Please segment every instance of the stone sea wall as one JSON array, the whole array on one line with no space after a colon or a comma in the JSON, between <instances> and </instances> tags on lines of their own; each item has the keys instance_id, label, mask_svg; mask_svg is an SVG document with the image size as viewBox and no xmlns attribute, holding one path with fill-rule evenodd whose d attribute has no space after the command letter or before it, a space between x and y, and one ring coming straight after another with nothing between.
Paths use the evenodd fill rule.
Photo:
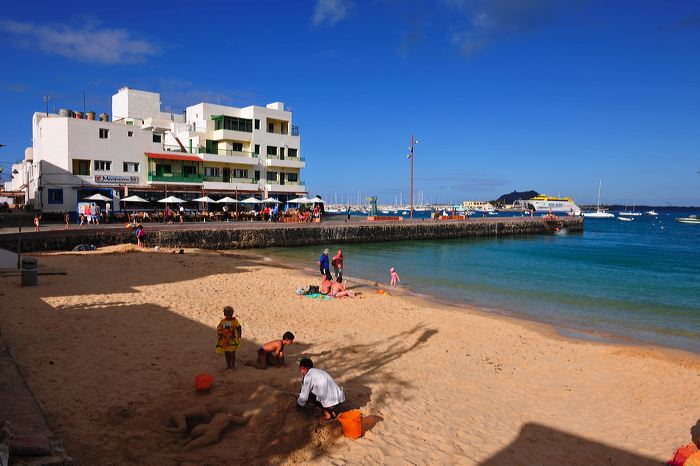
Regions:
<instances>
[{"instance_id":1,"label":"stone sea wall","mask_svg":"<svg viewBox=\"0 0 700 466\"><path fill-rule=\"evenodd\" d=\"M504 218L496 220L439 221L380 223L363 222L353 223L329 223L290 225L230 224L208 228L167 228L146 224L145 244L149 247L155 246L176 248L231 249L279 247L368 242L520 235L535 234L553 234L554 227L565 227L571 232L583 231L583 218L564 218L558 220L559 225L539 219ZM127 243L135 243L135 237L132 230L122 229L110 229L96 230L85 229L81 230L35 232L23 233L21 241L21 252L69 250L80 244L91 244L99 247ZM17 247L17 234L2 234L0 238L0 248L16 251Z\"/></svg>"}]
</instances>

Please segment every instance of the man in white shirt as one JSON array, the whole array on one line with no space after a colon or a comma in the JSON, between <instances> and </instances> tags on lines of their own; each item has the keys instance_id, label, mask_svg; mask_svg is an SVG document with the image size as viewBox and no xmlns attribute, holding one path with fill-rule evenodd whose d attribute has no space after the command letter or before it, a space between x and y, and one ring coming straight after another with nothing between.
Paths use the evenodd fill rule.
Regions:
<instances>
[{"instance_id":1,"label":"man in white shirt","mask_svg":"<svg viewBox=\"0 0 700 466\"><path fill-rule=\"evenodd\" d=\"M335 419L341 412L341 405L345 400L345 396L343 391L328 373L319 369L313 368L313 363L309 358L305 358L300 361L299 366L302 377L302 385L298 401L298 406L303 407L313 407L322 410L324 420Z\"/></svg>"}]
</instances>

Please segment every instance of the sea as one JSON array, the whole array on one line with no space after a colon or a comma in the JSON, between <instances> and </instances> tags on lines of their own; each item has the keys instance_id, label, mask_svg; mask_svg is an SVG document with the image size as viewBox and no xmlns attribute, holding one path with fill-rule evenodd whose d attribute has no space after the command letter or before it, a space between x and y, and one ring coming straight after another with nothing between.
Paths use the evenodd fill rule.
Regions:
<instances>
[{"instance_id":1,"label":"sea","mask_svg":"<svg viewBox=\"0 0 700 466\"><path fill-rule=\"evenodd\" d=\"M659 217L644 215L628 223L616 219L585 219L584 232L562 235L547 235L344 244L331 244L310 247L266 249L266 254L313 269L323 247L329 247L333 254L339 247L344 251L346 276L389 284L389 267L395 267L400 276L402 290L453 303L474 306L484 311L520 317L554 325L564 334L583 339L599 339L657 345L700 353L700 225L677 223L674 218L696 214L700 216L700 210L657 209Z\"/></svg>"}]
</instances>

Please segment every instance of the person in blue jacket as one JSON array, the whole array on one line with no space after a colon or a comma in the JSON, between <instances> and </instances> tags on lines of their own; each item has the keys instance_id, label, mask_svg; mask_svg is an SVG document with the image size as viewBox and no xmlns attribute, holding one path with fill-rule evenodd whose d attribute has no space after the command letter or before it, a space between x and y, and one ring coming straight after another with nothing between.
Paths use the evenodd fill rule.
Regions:
<instances>
[{"instance_id":1,"label":"person in blue jacket","mask_svg":"<svg viewBox=\"0 0 700 466\"><path fill-rule=\"evenodd\" d=\"M319 268L321 275L325 276L327 280L331 280L332 278L329 267L329 250L330 249L326 248L321 255L318 262Z\"/></svg>"}]
</instances>

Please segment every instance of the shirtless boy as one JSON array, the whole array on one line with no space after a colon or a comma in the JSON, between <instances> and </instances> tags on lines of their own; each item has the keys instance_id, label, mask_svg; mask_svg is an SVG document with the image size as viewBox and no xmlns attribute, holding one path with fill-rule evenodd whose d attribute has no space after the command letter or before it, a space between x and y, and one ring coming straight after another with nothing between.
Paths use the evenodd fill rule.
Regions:
<instances>
[{"instance_id":1,"label":"shirtless boy","mask_svg":"<svg viewBox=\"0 0 700 466\"><path fill-rule=\"evenodd\" d=\"M258 358L256 366L259 369L266 369L268 365L273 365L279 368L284 364L284 347L293 343L295 337L292 332L286 331L281 340L274 340L263 345L258 351Z\"/></svg>"}]
</instances>

